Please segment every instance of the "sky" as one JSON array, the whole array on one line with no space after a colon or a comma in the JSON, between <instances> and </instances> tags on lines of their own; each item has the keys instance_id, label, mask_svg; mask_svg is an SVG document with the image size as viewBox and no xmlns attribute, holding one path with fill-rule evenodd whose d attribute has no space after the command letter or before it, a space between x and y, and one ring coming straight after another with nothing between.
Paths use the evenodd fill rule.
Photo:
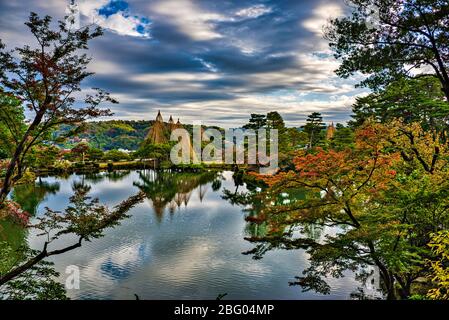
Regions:
<instances>
[{"instance_id":1,"label":"sky","mask_svg":"<svg viewBox=\"0 0 449 320\"><path fill-rule=\"evenodd\" d=\"M361 79L360 75L349 79L340 79L333 73L339 64L333 57L322 31L330 18L344 15L348 9L342 0L114 0L76 0L80 14L80 26L96 23L104 28L105 34L91 42L88 53L93 59L88 69L96 73L82 84L87 93L91 87L99 87L111 93L121 103L110 106L116 119L137 120L153 120L160 109L166 121L171 114L185 124L200 120L203 124L235 127L246 123L251 113L280 112L288 126L300 126L311 112L322 112L325 122L344 122L350 119L351 106L356 96L366 94L365 90L354 88ZM0 0L0 39L10 48L33 43L27 27L23 24L31 11L61 19L66 15L68 0Z\"/></svg>"}]
</instances>

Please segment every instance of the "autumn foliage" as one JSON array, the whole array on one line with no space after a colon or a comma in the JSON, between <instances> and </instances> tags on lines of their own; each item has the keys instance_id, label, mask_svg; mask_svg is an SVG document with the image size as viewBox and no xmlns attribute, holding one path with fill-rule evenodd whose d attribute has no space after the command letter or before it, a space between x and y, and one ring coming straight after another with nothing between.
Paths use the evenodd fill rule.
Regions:
<instances>
[{"instance_id":1,"label":"autumn foliage","mask_svg":"<svg viewBox=\"0 0 449 320\"><path fill-rule=\"evenodd\" d=\"M410 296L412 283L427 272L423 264L425 258L432 255L427 244L430 240L430 233L449 227L447 182L449 175L447 164L449 153L445 144L441 141L437 132L425 131L418 123L406 124L399 120L385 125L369 120L355 132L355 142L352 147L339 151L320 148L298 151L294 160L295 170L280 172L272 176L258 176L270 187L259 196L265 205L258 215L250 217L257 223L265 223L268 228L267 238L251 240L269 240L272 247L275 239L280 247L289 247L294 243L303 247L305 239L312 263L299 282L320 289L326 288L319 279L330 275L341 276L343 271L348 269L357 270L363 266L372 265L379 269L387 298L397 297L406 298ZM308 225L339 228L339 234L325 237L324 242L312 242L304 232L297 233ZM290 194L299 189L304 191L304 198L279 201L280 195Z\"/></svg>"}]
</instances>

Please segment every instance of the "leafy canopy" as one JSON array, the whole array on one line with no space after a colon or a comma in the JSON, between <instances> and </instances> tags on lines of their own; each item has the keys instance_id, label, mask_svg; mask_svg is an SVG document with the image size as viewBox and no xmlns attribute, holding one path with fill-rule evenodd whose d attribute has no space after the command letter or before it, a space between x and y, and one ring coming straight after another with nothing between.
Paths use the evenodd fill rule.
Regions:
<instances>
[{"instance_id":1,"label":"leafy canopy","mask_svg":"<svg viewBox=\"0 0 449 320\"><path fill-rule=\"evenodd\" d=\"M340 76L346 78L358 72L369 77L360 84L376 90L403 76L413 76L412 71L422 73L422 69L427 70L440 81L445 96L449 101L449 77L448 73L449 61L449 3L445 0L348 0L351 12L350 16L331 20L325 34L336 58L340 59L342 63L336 72Z\"/></svg>"}]
</instances>

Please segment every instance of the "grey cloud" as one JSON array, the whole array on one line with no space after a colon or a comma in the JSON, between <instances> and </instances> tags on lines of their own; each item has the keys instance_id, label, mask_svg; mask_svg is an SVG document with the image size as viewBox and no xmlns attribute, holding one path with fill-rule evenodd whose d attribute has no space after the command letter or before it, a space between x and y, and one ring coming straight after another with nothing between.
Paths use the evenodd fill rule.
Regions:
<instances>
[{"instance_id":1,"label":"grey cloud","mask_svg":"<svg viewBox=\"0 0 449 320\"><path fill-rule=\"evenodd\" d=\"M322 1L274 0L211 1L205 0L196 1L182 0L179 4L188 5L194 3L188 10L199 15L186 18L191 25L199 17L202 24L219 37L192 37L182 27L183 22L162 14L155 8L165 0L129 0L130 11L151 20L151 39L120 35L106 30L105 35L93 41L89 53L93 56L92 68L98 73L85 82L84 87L101 87L121 98L121 103L113 108L116 116L132 119L150 118L161 107L169 113L177 112L188 120L207 114L207 119L211 125L215 122L234 127L245 122L249 113L258 112L263 113L270 105L284 115L288 123L294 124L304 120L305 114L298 106L296 113L292 111L295 107L276 98L279 90L297 93L317 92L321 93L320 111L330 120L341 121L349 117L350 106L334 108L332 96L341 94L354 95L360 91L345 88L352 82L338 79L332 74L333 64L327 60L320 61L318 56L311 56L313 52L323 40L310 30L303 27L301 23L312 16L315 9L329 3L343 5L343 0ZM56 19L64 17L65 1L24 0L20 2L0 2L0 38L15 45L29 41L30 37L24 23L30 11L53 15ZM236 16L237 12L258 5L271 9L267 13L254 17ZM260 102L265 95L273 95L273 103ZM298 105L308 105L299 96Z\"/></svg>"}]
</instances>

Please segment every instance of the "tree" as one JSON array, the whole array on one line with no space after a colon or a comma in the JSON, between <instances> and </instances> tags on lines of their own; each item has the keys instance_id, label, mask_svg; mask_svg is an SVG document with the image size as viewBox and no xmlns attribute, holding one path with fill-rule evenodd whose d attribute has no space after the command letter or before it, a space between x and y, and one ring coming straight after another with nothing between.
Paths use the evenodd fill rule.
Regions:
<instances>
[{"instance_id":1,"label":"tree","mask_svg":"<svg viewBox=\"0 0 449 320\"><path fill-rule=\"evenodd\" d=\"M140 144L144 139L148 132L148 128L151 124L151 121L142 120L136 121L114 120L109 120L105 121L92 121L86 122L82 131L76 136L81 139L85 139L89 141L90 146L103 150L119 149L136 150L138 149ZM73 131L75 126L64 125L66 126L60 126L53 134L55 137L64 136ZM74 145L70 138L58 143L62 148L70 148Z\"/></svg>"},{"instance_id":2,"label":"tree","mask_svg":"<svg viewBox=\"0 0 449 320\"><path fill-rule=\"evenodd\" d=\"M408 123L415 122L420 122L425 129L436 130L445 134L449 117L449 105L446 101L439 81L433 77L423 77L414 79L402 78L387 85L385 89L378 91L367 96L358 98L353 107L353 120L349 122L352 127L356 127L360 125L369 118L374 118L379 121L385 123L395 119L402 119Z\"/></svg>"},{"instance_id":3,"label":"tree","mask_svg":"<svg viewBox=\"0 0 449 320\"><path fill-rule=\"evenodd\" d=\"M24 120L24 115L23 108L19 99L16 98L10 94L5 93L0 89L0 158L6 159L12 156L14 148L18 141L16 141L15 137L21 134L25 131L26 127Z\"/></svg>"},{"instance_id":4,"label":"tree","mask_svg":"<svg viewBox=\"0 0 449 320\"><path fill-rule=\"evenodd\" d=\"M125 160L129 160L130 158L129 154L128 154L125 152L117 150L110 150L106 152L105 152L103 156L104 161L105 160L116 161Z\"/></svg>"},{"instance_id":5,"label":"tree","mask_svg":"<svg viewBox=\"0 0 449 320\"><path fill-rule=\"evenodd\" d=\"M308 134L309 140L309 148L311 148L317 144L322 140L322 132L326 127L324 123L322 121L322 117L321 113L315 112L314 112L308 116L306 120L306 124L302 127L304 131Z\"/></svg>"},{"instance_id":6,"label":"tree","mask_svg":"<svg viewBox=\"0 0 449 320\"><path fill-rule=\"evenodd\" d=\"M137 152L136 150L135 156L142 158L154 158L160 161L165 161L169 159L170 155L170 151L172 147L172 144L168 143L162 144L158 144L146 143L144 142Z\"/></svg>"},{"instance_id":7,"label":"tree","mask_svg":"<svg viewBox=\"0 0 449 320\"><path fill-rule=\"evenodd\" d=\"M50 261L41 260L15 279L8 282L3 286L0 287L0 294L4 299L13 300L67 300L66 291L64 285L56 281L60 274L53 268L54 263ZM34 250L28 250L27 254L31 255L38 253ZM0 255L5 254L0 251Z\"/></svg>"},{"instance_id":8,"label":"tree","mask_svg":"<svg viewBox=\"0 0 449 320\"><path fill-rule=\"evenodd\" d=\"M410 297L412 285L416 279L429 273L424 261L433 254L427 244L432 240L430 234L449 228L449 173L446 160L449 155L449 147L435 138L435 133L424 130L418 123L408 124L397 121L387 125L370 122L356 130L354 147L338 151L332 150L325 151L318 147L312 154L300 150L294 160L296 169L269 177L260 176L270 187L257 197L265 204L256 217L250 217L253 222L267 224L267 234L263 237L255 237L247 239L260 244L252 251L258 257L271 248L304 248L310 255L310 266L295 283L306 289L313 289L326 293L330 288L323 279L328 276L341 276L346 269L363 271L367 265L376 266L379 270L383 287L389 299ZM300 238L294 231L307 226L338 227L339 233L326 236L325 241L318 241L304 233ZM292 194L299 189L306 192L303 198L289 198L289 202L278 202L280 194Z\"/></svg>"},{"instance_id":9,"label":"tree","mask_svg":"<svg viewBox=\"0 0 449 320\"><path fill-rule=\"evenodd\" d=\"M402 76L408 77L413 76L412 70L423 73L419 70L430 68L432 74L440 81L442 90L449 102L449 75L448 71L449 61L449 3L444 0L349 0L352 11L351 16L332 20L326 31L326 37L329 41L336 58L343 61L337 71L338 75L346 78L359 71L369 77L360 84L376 90Z\"/></svg>"},{"instance_id":10,"label":"tree","mask_svg":"<svg viewBox=\"0 0 449 320\"><path fill-rule=\"evenodd\" d=\"M60 150L56 147L51 145L45 145L37 145L32 148L28 153L24 161L24 166L38 168L46 168L50 166L53 166L57 159L59 155Z\"/></svg>"},{"instance_id":11,"label":"tree","mask_svg":"<svg viewBox=\"0 0 449 320\"><path fill-rule=\"evenodd\" d=\"M290 149L293 150L297 149L306 145L309 141L307 134L303 131L301 131L297 128L293 127L291 128L287 128L286 131L286 136L288 144Z\"/></svg>"},{"instance_id":12,"label":"tree","mask_svg":"<svg viewBox=\"0 0 449 320\"><path fill-rule=\"evenodd\" d=\"M0 146L0 161L1 159L5 159L9 156L8 155L7 151Z\"/></svg>"},{"instance_id":13,"label":"tree","mask_svg":"<svg viewBox=\"0 0 449 320\"><path fill-rule=\"evenodd\" d=\"M265 127L267 123L267 118L265 115L261 114L251 114L250 117L249 122L242 127L245 129L251 129L256 131L261 128Z\"/></svg>"},{"instance_id":14,"label":"tree","mask_svg":"<svg viewBox=\"0 0 449 320\"><path fill-rule=\"evenodd\" d=\"M277 130L278 134L278 156L279 166L282 170L287 167L291 164L291 158L289 153L293 148L290 138L299 138L296 135L291 137L289 135L290 131L286 128L283 118L277 111L272 111L267 113L266 120L266 126L267 130ZM267 133L269 136L270 132Z\"/></svg>"},{"instance_id":15,"label":"tree","mask_svg":"<svg viewBox=\"0 0 449 320\"><path fill-rule=\"evenodd\" d=\"M97 161L102 159L104 155L104 152L100 149L92 147L90 147L87 151L87 155L89 159L89 160L93 161Z\"/></svg>"},{"instance_id":16,"label":"tree","mask_svg":"<svg viewBox=\"0 0 449 320\"><path fill-rule=\"evenodd\" d=\"M79 51L88 49L88 42L102 34L101 28L97 28L92 31L87 27L77 30L72 30L64 21L59 21L57 30L52 30L50 26L52 19L48 16L41 18L35 13L31 13L27 25L39 45L35 49L27 45L8 52L0 41L0 85L3 91L21 101L22 105L32 114L30 123L24 132L17 132L9 130L16 143L3 181L3 185L0 191L0 204L2 204L10 190L13 183L21 177L24 171L24 160L32 147L48 139L49 133L57 127L64 124L78 124L90 118L111 115L110 111L98 109L99 104L105 101L116 103L104 90L96 89L95 95L88 94L84 100L85 107L78 108L72 107L76 101L74 93L81 90L80 83L93 73L85 70L90 60L85 53Z\"/></svg>"},{"instance_id":17,"label":"tree","mask_svg":"<svg viewBox=\"0 0 449 320\"><path fill-rule=\"evenodd\" d=\"M441 300L449 300L449 253L449 230L444 230L446 231L441 231L432 235L429 245L433 254L438 258L435 260L428 260L428 264L431 270L430 277L431 281L435 284L434 288L430 289L427 295L430 299Z\"/></svg>"},{"instance_id":18,"label":"tree","mask_svg":"<svg viewBox=\"0 0 449 320\"><path fill-rule=\"evenodd\" d=\"M285 126L284 121L281 115L276 111L272 111L268 113L267 112L266 121L267 119L266 124L268 129L276 129L278 130L280 135L285 131Z\"/></svg>"},{"instance_id":19,"label":"tree","mask_svg":"<svg viewBox=\"0 0 449 320\"><path fill-rule=\"evenodd\" d=\"M93 199L88 195L90 191L90 186L77 183L74 187L74 194L70 199L70 204L66 209L64 213L54 211L48 208L46 212L43 216L37 218L38 223L29 227L37 230L41 232L40 236L45 236L46 240L42 250L38 252L34 251L30 251L24 252L25 256L19 256L13 267L3 271L0 275L0 287L15 279L19 279L25 276L25 279L29 279L27 272L33 272L35 267L42 263L43 260L48 257L61 254L75 249L81 247L83 241L87 241L104 236L104 230L118 225L121 221L127 217L126 213L134 206L145 199L145 194L140 192L136 195L129 198L119 204L112 210L100 204L98 199ZM49 250L49 245L65 235L71 235L77 237L77 241L71 245L63 247L59 249Z\"/></svg>"},{"instance_id":20,"label":"tree","mask_svg":"<svg viewBox=\"0 0 449 320\"><path fill-rule=\"evenodd\" d=\"M81 158L81 159L84 164L86 155L89 151L90 147L88 143L84 142L81 142L79 143L71 149L71 153L72 157L77 158Z\"/></svg>"},{"instance_id":21,"label":"tree","mask_svg":"<svg viewBox=\"0 0 449 320\"><path fill-rule=\"evenodd\" d=\"M354 132L350 127L346 127L343 125L337 122L335 134L334 135L330 142L330 147L336 150L342 150L349 147L352 147L354 142Z\"/></svg>"}]
</instances>

